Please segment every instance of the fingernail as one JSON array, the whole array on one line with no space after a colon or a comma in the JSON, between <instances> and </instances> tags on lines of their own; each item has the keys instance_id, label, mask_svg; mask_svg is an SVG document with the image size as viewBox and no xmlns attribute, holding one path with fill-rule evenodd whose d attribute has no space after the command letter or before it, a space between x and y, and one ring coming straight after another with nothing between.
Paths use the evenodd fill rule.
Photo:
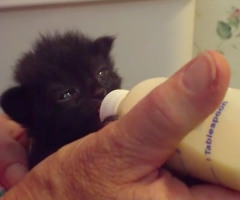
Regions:
<instances>
[{"instance_id":1,"label":"fingernail","mask_svg":"<svg viewBox=\"0 0 240 200\"><path fill-rule=\"evenodd\" d=\"M191 62L189 64L183 72L184 73L182 78L183 83L187 89L195 93L198 93L203 91L209 87L212 84L216 78L216 66L215 62L210 54L211 53L205 53L197 57Z\"/></svg>"},{"instance_id":2,"label":"fingernail","mask_svg":"<svg viewBox=\"0 0 240 200\"><path fill-rule=\"evenodd\" d=\"M25 166L19 163L15 163L15 164L10 165L5 172L5 177L4 175L5 181L8 187L11 187L18 183L26 174L28 170L27 169Z\"/></svg>"}]
</instances>

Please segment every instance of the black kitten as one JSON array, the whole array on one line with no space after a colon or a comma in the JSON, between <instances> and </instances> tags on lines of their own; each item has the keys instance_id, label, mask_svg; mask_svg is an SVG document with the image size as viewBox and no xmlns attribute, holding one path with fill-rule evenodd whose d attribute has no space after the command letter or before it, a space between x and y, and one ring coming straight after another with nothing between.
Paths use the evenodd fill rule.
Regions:
<instances>
[{"instance_id":1,"label":"black kitten","mask_svg":"<svg viewBox=\"0 0 240 200\"><path fill-rule=\"evenodd\" d=\"M13 119L17 121L28 129L29 136L32 140L32 145L29 157L29 164L31 168L47 156L57 150L62 146L97 130L102 127L98 115L98 111L101 101L106 94L112 90L120 88L121 79L113 67L113 62L110 56L110 53L114 39L107 36L92 40L81 34L76 32L68 32L62 35L60 34L42 36L36 43L33 49L25 54L18 62L16 66L15 79L19 85L4 92L1 98L1 105L4 111Z\"/></svg>"}]
</instances>

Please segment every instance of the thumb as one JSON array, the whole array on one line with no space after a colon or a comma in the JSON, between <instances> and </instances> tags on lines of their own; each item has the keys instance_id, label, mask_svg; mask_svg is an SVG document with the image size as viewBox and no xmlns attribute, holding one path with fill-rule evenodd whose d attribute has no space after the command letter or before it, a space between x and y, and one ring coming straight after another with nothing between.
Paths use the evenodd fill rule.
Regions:
<instances>
[{"instance_id":1,"label":"thumb","mask_svg":"<svg viewBox=\"0 0 240 200\"><path fill-rule=\"evenodd\" d=\"M135 179L147 174L163 165L170 155L175 149L183 137L215 110L222 100L228 87L230 76L230 72L228 63L222 55L216 52L209 51L197 57L181 69L165 82L156 88L146 97L141 101L127 114L108 128L114 134L107 134L114 142L110 152L122 152L117 163L123 168L128 170L125 178L130 179Z\"/></svg>"}]
</instances>

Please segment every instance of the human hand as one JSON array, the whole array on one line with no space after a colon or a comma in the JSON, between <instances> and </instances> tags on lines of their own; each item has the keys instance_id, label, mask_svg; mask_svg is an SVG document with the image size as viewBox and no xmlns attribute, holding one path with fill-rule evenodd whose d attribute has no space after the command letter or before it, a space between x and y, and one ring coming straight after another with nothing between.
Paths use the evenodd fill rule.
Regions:
<instances>
[{"instance_id":1,"label":"human hand","mask_svg":"<svg viewBox=\"0 0 240 200\"><path fill-rule=\"evenodd\" d=\"M17 183L24 177L27 172L27 158L26 151L25 147L27 146L27 139L25 130L17 123L12 120L5 114L0 114L0 185L4 187L5 189L9 189Z\"/></svg>"},{"instance_id":2,"label":"human hand","mask_svg":"<svg viewBox=\"0 0 240 200\"><path fill-rule=\"evenodd\" d=\"M219 54L215 52L208 52L199 56L177 72L163 84L156 88L127 114L120 119L111 123L102 129L79 140L65 146L38 165L17 185L4 195L3 200L53 200L57 199L72 200L80 199L89 200L107 200L111 199L128 200L160 200L219 200L223 199L234 200L240 199L240 193L222 187L209 184L189 187L170 173L162 168L163 165L177 146L182 138L217 108L223 98L228 87L230 76L229 67L225 59Z\"/></svg>"}]
</instances>

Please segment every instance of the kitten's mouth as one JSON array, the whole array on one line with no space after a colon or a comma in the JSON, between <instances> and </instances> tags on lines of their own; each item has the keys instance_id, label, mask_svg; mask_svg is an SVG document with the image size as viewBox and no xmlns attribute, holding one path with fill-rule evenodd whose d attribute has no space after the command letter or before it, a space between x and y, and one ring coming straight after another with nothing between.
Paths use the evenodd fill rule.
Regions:
<instances>
[{"instance_id":1,"label":"kitten's mouth","mask_svg":"<svg viewBox=\"0 0 240 200\"><path fill-rule=\"evenodd\" d=\"M92 105L97 112L98 114L100 109L100 108L102 101L102 100L95 98L96 99L92 99Z\"/></svg>"}]
</instances>

